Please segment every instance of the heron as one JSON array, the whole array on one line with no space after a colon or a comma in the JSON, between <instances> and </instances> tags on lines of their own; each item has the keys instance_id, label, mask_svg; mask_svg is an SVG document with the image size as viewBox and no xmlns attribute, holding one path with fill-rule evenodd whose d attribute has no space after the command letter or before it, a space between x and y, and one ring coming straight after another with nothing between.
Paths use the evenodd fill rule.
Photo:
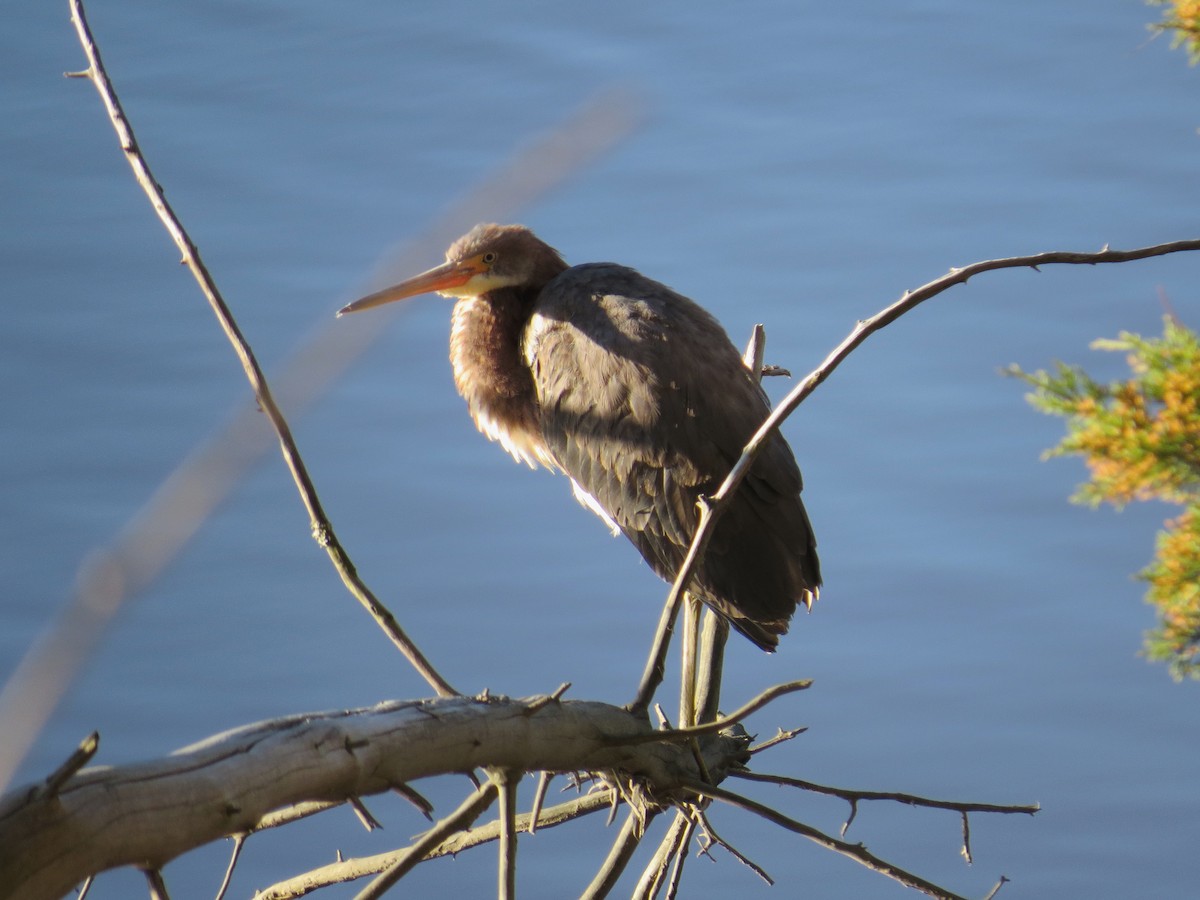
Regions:
<instances>
[{"instance_id":1,"label":"heron","mask_svg":"<svg viewBox=\"0 0 1200 900\"><path fill-rule=\"evenodd\" d=\"M445 263L343 307L340 315L431 292L455 299L449 343L453 377L478 430L521 462L566 474L577 499L633 544L654 572L670 582L686 556L699 516L697 500L715 492L771 409L765 393L716 319L692 300L630 268L607 262L569 266L558 252L521 225L480 224L449 246ZM687 590L761 649L774 652L800 603L809 608L819 592L821 574L812 527L801 499L802 476L787 441L776 431L769 439L718 523Z\"/></svg>"}]
</instances>

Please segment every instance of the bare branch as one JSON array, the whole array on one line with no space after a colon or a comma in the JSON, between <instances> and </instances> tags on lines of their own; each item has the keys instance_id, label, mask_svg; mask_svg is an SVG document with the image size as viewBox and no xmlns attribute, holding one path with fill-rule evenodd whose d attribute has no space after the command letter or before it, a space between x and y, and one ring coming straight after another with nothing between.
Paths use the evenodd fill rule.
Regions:
<instances>
[{"instance_id":1,"label":"bare branch","mask_svg":"<svg viewBox=\"0 0 1200 900\"><path fill-rule=\"evenodd\" d=\"M500 824L500 834L498 858L498 900L515 900L516 888L517 830L516 826L517 788L523 773L518 770L506 769L492 770L491 778L498 788L500 800L499 820Z\"/></svg>"},{"instance_id":2,"label":"bare branch","mask_svg":"<svg viewBox=\"0 0 1200 900\"><path fill-rule=\"evenodd\" d=\"M528 816L528 833L534 834L538 825L538 820L550 782L553 777L552 773L542 771L539 776L534 796Z\"/></svg>"},{"instance_id":3,"label":"bare branch","mask_svg":"<svg viewBox=\"0 0 1200 900\"><path fill-rule=\"evenodd\" d=\"M488 782L473 793L449 816L438 823L427 832L369 885L357 894L355 900L377 900L424 858L427 852L438 844L447 836L466 829L493 802L498 791L497 782Z\"/></svg>"},{"instance_id":4,"label":"bare branch","mask_svg":"<svg viewBox=\"0 0 1200 900\"><path fill-rule=\"evenodd\" d=\"M686 856L686 850L695 827L693 822L681 809L677 809L671 824L651 859L647 864L631 896L631 900L652 900L660 890L669 870L678 874L682 867L682 861Z\"/></svg>"},{"instance_id":5,"label":"bare branch","mask_svg":"<svg viewBox=\"0 0 1200 900\"><path fill-rule=\"evenodd\" d=\"M624 871L629 861L639 845L649 821L658 814L658 810L651 811L645 819L641 817L631 808L606 858L591 882L581 895L581 900L600 900L607 897Z\"/></svg>"},{"instance_id":6,"label":"bare branch","mask_svg":"<svg viewBox=\"0 0 1200 900\"><path fill-rule=\"evenodd\" d=\"M183 262L192 273L241 363L258 405L276 432L284 460L292 476L309 516L313 537L326 551L347 588L368 611L397 647L440 697L458 694L440 675L398 624L395 618L358 576L356 569L338 540L322 506L287 422L276 403L259 363L201 258L199 251L165 197L148 166L105 70L85 17L81 0L70 0L73 21L89 63L89 78L99 93L136 179L181 253Z\"/></svg>"},{"instance_id":7,"label":"bare branch","mask_svg":"<svg viewBox=\"0 0 1200 900\"><path fill-rule=\"evenodd\" d=\"M157 761L135 765L85 769L69 780L52 799L21 788L0 799L0 886L24 898L58 897L88 874L124 865L160 866L185 851L220 838L252 830L278 809L312 801L368 796L421 777L469 771L484 764L524 770L618 772L655 793L669 793L684 777L701 777L689 748L671 742L638 740L651 731L647 723L612 705L580 701L560 701L527 716L528 702L492 696L489 700L462 698L384 703L369 709L292 716L227 732ZM744 755L745 741L721 735L703 739L705 768L719 778ZM290 818L317 808L301 806Z\"/></svg>"},{"instance_id":8,"label":"bare branch","mask_svg":"<svg viewBox=\"0 0 1200 900\"><path fill-rule=\"evenodd\" d=\"M89 556L80 567L75 594L43 638L32 646L0 694L0 790L4 789L84 661L94 649L118 608L153 582L251 466L270 446L257 406L241 403L227 422L188 455L112 541ZM563 183L626 138L641 122L637 99L627 91L611 90L598 94L563 121L521 148L429 225L423 239L411 243L404 254L393 250L376 277L387 281L395 271L405 271L478 221L508 219L516 209ZM274 384L282 405L294 413L307 407L383 332L378 327L333 326L331 320L281 365ZM100 58L78 0L72 0L72 15L84 37L84 50ZM90 68L69 76L91 78L95 72Z\"/></svg>"},{"instance_id":9,"label":"bare branch","mask_svg":"<svg viewBox=\"0 0 1200 900\"><path fill-rule=\"evenodd\" d=\"M699 820L705 832L710 843L714 843L723 848L741 863L752 870L756 875L770 886L774 886L775 881L762 867L755 863L726 840L720 836L703 810L697 807L694 814Z\"/></svg>"},{"instance_id":10,"label":"bare branch","mask_svg":"<svg viewBox=\"0 0 1200 900\"><path fill-rule=\"evenodd\" d=\"M229 888L235 868L248 835L245 831L234 836L234 845L226 871L216 896L215 900L223 900Z\"/></svg>"},{"instance_id":11,"label":"bare branch","mask_svg":"<svg viewBox=\"0 0 1200 900\"><path fill-rule=\"evenodd\" d=\"M921 891L940 900L966 900L960 896L900 868L874 855L862 844L851 844L832 837L810 826L792 819L767 806L722 788L695 782L683 786L698 796L716 799L752 812L778 825L803 836L826 848L845 856L904 885Z\"/></svg>"},{"instance_id":12,"label":"bare branch","mask_svg":"<svg viewBox=\"0 0 1200 900\"><path fill-rule=\"evenodd\" d=\"M291 900L326 886L343 883L379 873L387 869L402 857L410 854L411 848L407 848L367 857L341 860L278 883L256 893L256 900ZM609 807L610 791L599 791L541 811L536 825L540 828L551 828ZM457 854L468 849L500 839L501 820L497 819L487 824L451 834L425 855L425 859ZM518 815L516 822L518 829L529 828L530 814Z\"/></svg>"},{"instance_id":13,"label":"bare branch","mask_svg":"<svg viewBox=\"0 0 1200 900\"><path fill-rule=\"evenodd\" d=\"M776 735L769 739L757 745L751 747L748 752L752 755L755 755L777 745L791 740L804 733L808 730L807 725L793 729L787 730L780 729Z\"/></svg>"},{"instance_id":14,"label":"bare branch","mask_svg":"<svg viewBox=\"0 0 1200 900\"><path fill-rule=\"evenodd\" d=\"M802 680L774 686L764 691L729 715L715 720L690 727L647 732L630 740L631 743L684 740L699 736L717 733L740 721L779 697L810 688L812 680Z\"/></svg>"},{"instance_id":15,"label":"bare branch","mask_svg":"<svg viewBox=\"0 0 1200 900\"><path fill-rule=\"evenodd\" d=\"M863 800L896 802L912 806L942 809L963 812L978 812L1033 815L1040 811L1040 804L1006 805L940 800L899 792L854 790L823 785L800 779L784 776L760 774L744 770L734 770L731 775L745 780L777 784L837 797L852 802Z\"/></svg>"}]
</instances>

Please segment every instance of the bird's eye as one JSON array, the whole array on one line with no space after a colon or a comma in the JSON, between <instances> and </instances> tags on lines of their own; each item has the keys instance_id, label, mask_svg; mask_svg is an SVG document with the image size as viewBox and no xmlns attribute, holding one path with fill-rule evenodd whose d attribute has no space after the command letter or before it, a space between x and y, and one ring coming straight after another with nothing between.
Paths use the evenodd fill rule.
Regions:
<instances>
[{"instance_id":1,"label":"bird's eye","mask_svg":"<svg viewBox=\"0 0 1200 900\"><path fill-rule=\"evenodd\" d=\"M498 256L497 252L486 252L482 257L482 262L485 264L491 264L495 262Z\"/></svg>"}]
</instances>

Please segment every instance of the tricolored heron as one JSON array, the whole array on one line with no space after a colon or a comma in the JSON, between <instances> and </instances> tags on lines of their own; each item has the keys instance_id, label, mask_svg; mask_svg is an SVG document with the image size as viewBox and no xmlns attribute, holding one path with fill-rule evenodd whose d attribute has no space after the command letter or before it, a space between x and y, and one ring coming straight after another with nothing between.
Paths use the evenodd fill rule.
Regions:
<instances>
[{"instance_id":1,"label":"tricolored heron","mask_svg":"<svg viewBox=\"0 0 1200 900\"><path fill-rule=\"evenodd\" d=\"M578 499L633 543L657 575L672 581L687 552L698 519L697 498L714 493L770 410L766 396L717 321L693 301L627 267L607 262L568 266L559 254L522 225L479 225L450 246L444 264L345 306L338 315L429 292L455 297L449 350L455 382L479 430L518 460L567 474ZM776 432L763 450L713 532L709 547L688 589L762 649L774 651L799 602L811 606L821 582L815 539L801 498L802 477L786 440Z\"/></svg>"}]
</instances>

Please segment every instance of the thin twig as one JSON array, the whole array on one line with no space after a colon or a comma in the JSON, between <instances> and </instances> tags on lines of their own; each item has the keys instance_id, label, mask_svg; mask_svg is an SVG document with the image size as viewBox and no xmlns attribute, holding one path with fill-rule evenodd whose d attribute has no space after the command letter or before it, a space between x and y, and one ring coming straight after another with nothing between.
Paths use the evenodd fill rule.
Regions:
<instances>
[{"instance_id":1,"label":"thin twig","mask_svg":"<svg viewBox=\"0 0 1200 900\"><path fill-rule=\"evenodd\" d=\"M966 899L874 855L862 844L851 844L832 837L810 826L792 819L769 807L725 789L685 779L681 786L701 797L708 797L728 803L754 813L786 829L801 835L826 848L845 856L906 886L916 889L941 900L964 900Z\"/></svg>"},{"instance_id":2,"label":"thin twig","mask_svg":"<svg viewBox=\"0 0 1200 900\"><path fill-rule=\"evenodd\" d=\"M945 275L903 295L899 300L868 319L859 322L847 338L831 351L824 361L798 384L771 413L748 443L718 490L700 504L700 514L692 543L671 587L656 634L651 655L634 698L627 708L636 713L644 712L662 680L664 669L663 662L681 597L706 549L712 530L772 433L867 338L926 301L980 273L1007 268L1034 268L1054 264L1090 265L1131 261L1175 253L1200 250L1200 239L1188 239L1123 251L1106 248L1094 253L1051 251L1024 256L987 260L951 270Z\"/></svg>"},{"instance_id":3,"label":"thin twig","mask_svg":"<svg viewBox=\"0 0 1200 900\"><path fill-rule=\"evenodd\" d=\"M681 887L684 866L688 857L688 848L695 830L695 822L688 817L685 832L680 838L679 849L672 866L671 875L667 887L666 900L675 900Z\"/></svg>"},{"instance_id":4,"label":"thin twig","mask_svg":"<svg viewBox=\"0 0 1200 900\"><path fill-rule=\"evenodd\" d=\"M734 770L729 773L733 776L745 780L775 784L838 797L849 802L862 800L877 801L891 801L913 806L942 809L961 812L977 812L1033 815L1040 811L1040 804L1007 805L939 800L901 792L870 791L839 788L790 777L757 773L745 770Z\"/></svg>"},{"instance_id":5,"label":"thin twig","mask_svg":"<svg viewBox=\"0 0 1200 900\"><path fill-rule=\"evenodd\" d=\"M793 729L785 730L779 729L778 733L765 741L749 748L748 753L754 755L769 749L777 745L791 740L804 733L808 730L808 726L803 726Z\"/></svg>"},{"instance_id":6,"label":"thin twig","mask_svg":"<svg viewBox=\"0 0 1200 900\"><path fill-rule=\"evenodd\" d=\"M660 741L678 741L718 732L738 722L779 697L809 688L812 684L811 680L802 680L774 686L765 690L729 715L712 721L689 727L654 731L612 738L615 743L630 745Z\"/></svg>"},{"instance_id":7,"label":"thin twig","mask_svg":"<svg viewBox=\"0 0 1200 900\"><path fill-rule=\"evenodd\" d=\"M248 836L248 832L242 832L234 836L234 846L222 882L216 895L215 900L223 900L229 888L235 868Z\"/></svg>"},{"instance_id":8,"label":"thin twig","mask_svg":"<svg viewBox=\"0 0 1200 900\"><path fill-rule=\"evenodd\" d=\"M498 900L516 900L516 867L518 843L516 822L517 812L517 787L523 773L505 769L493 772L492 778L498 785L500 801L500 821L501 825L498 858Z\"/></svg>"},{"instance_id":9,"label":"thin twig","mask_svg":"<svg viewBox=\"0 0 1200 900\"><path fill-rule=\"evenodd\" d=\"M256 894L257 900L290 900L327 886L343 883L383 872L399 860L410 856L412 847L366 857L347 859L326 865L270 886ZM600 811L609 807L609 798L615 791L599 791L542 810L538 819L538 828L551 828ZM456 855L461 852L499 839L501 822L499 818L485 824L454 832L424 854L424 859ZM528 828L529 813L517 816L517 829ZM416 839L423 842L424 834Z\"/></svg>"},{"instance_id":10,"label":"thin twig","mask_svg":"<svg viewBox=\"0 0 1200 900\"><path fill-rule=\"evenodd\" d=\"M639 816L636 810L631 808L607 856L591 882L580 896L582 900L600 900L607 897L624 871L629 861L639 845L650 820L657 815L657 810L648 811L645 816Z\"/></svg>"},{"instance_id":11,"label":"thin twig","mask_svg":"<svg viewBox=\"0 0 1200 900\"><path fill-rule=\"evenodd\" d=\"M552 772L542 771L539 776L529 814L527 830L530 835L535 833L538 824L538 820L550 782L554 776Z\"/></svg>"},{"instance_id":12,"label":"thin twig","mask_svg":"<svg viewBox=\"0 0 1200 900\"><path fill-rule=\"evenodd\" d=\"M678 861L686 856L686 850L695 825L682 809L677 809L671 824L652 857L644 869L631 895L631 900L652 900L660 891L669 871L680 868L682 863Z\"/></svg>"},{"instance_id":13,"label":"thin twig","mask_svg":"<svg viewBox=\"0 0 1200 900\"><path fill-rule=\"evenodd\" d=\"M278 437L283 458L292 476L309 516L313 537L327 553L346 587L366 609L418 672L441 697L458 695L403 630L393 615L360 579L352 562L341 545L322 506L287 422L275 401L261 368L202 259L198 249L174 212L152 174L107 75L85 17L81 0L70 0L73 21L89 63L88 76L99 93L136 179L149 199L159 218L182 254L181 262L191 271L240 361L259 407L266 415Z\"/></svg>"},{"instance_id":14,"label":"thin twig","mask_svg":"<svg viewBox=\"0 0 1200 900\"><path fill-rule=\"evenodd\" d=\"M715 830L705 812L697 806L694 813L699 820L710 842L722 847L741 863L752 870L756 875L770 886L774 886L775 880L760 866L726 840Z\"/></svg>"},{"instance_id":15,"label":"thin twig","mask_svg":"<svg viewBox=\"0 0 1200 900\"><path fill-rule=\"evenodd\" d=\"M420 839L396 857L389 867L365 888L356 895L355 900L377 900L425 857L427 853L451 835L468 827L495 799L498 789L496 783L489 781L474 792L452 813L423 834Z\"/></svg>"}]
</instances>

